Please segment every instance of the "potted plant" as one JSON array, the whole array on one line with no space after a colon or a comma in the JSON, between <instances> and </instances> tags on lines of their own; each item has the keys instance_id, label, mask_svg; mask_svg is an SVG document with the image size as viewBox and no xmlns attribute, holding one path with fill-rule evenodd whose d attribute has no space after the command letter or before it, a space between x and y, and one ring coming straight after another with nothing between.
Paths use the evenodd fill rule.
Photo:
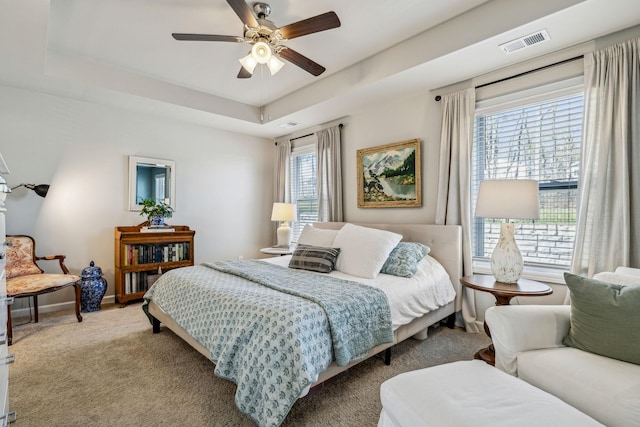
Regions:
<instances>
[{"instance_id":1,"label":"potted plant","mask_svg":"<svg viewBox=\"0 0 640 427\"><path fill-rule=\"evenodd\" d=\"M143 207L139 215L146 217L150 225L159 226L164 225L164 219L172 217L173 209L171 206L163 202L158 202L153 199L143 199L141 203Z\"/></svg>"}]
</instances>

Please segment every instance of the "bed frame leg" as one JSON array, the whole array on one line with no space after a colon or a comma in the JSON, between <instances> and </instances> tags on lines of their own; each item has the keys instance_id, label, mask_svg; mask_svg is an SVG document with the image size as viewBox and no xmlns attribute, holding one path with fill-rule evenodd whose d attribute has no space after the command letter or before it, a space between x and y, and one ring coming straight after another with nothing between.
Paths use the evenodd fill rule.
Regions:
<instances>
[{"instance_id":1,"label":"bed frame leg","mask_svg":"<svg viewBox=\"0 0 640 427\"><path fill-rule=\"evenodd\" d=\"M152 319L153 333L159 333L160 331L160 324L161 322L156 318L152 316Z\"/></svg>"},{"instance_id":2,"label":"bed frame leg","mask_svg":"<svg viewBox=\"0 0 640 427\"><path fill-rule=\"evenodd\" d=\"M446 326L450 329L454 329L455 327L456 314L454 313L450 315L449 315L446 320Z\"/></svg>"},{"instance_id":3,"label":"bed frame leg","mask_svg":"<svg viewBox=\"0 0 640 427\"><path fill-rule=\"evenodd\" d=\"M391 362L391 347L385 349L384 356L384 361L385 365L389 366Z\"/></svg>"}]
</instances>

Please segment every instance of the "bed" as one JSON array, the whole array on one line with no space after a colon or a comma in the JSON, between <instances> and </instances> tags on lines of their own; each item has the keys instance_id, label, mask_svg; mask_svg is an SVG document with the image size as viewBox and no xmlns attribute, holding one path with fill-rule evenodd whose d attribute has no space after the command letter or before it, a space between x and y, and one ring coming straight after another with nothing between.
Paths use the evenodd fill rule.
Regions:
<instances>
[{"instance_id":1,"label":"bed","mask_svg":"<svg viewBox=\"0 0 640 427\"><path fill-rule=\"evenodd\" d=\"M259 425L280 425L296 399L306 395L309 390L367 358L385 351L388 364L390 347L410 337L426 339L428 327L445 319L451 322L461 307L461 228L457 226L414 224L371 224L315 223L316 233L338 235L343 239L337 261L353 259L355 252L365 252L376 243L361 244L354 238L346 239L347 231L377 230L401 236L401 241L426 244L431 252L418 264L418 271L411 280L421 282L421 275L430 275L432 270L444 275L450 291L439 291L439 302L400 313L395 308L394 296L389 296L384 288L393 287L398 278L378 273L375 278L352 275L346 265L328 274L288 268L292 256L255 260L208 263L171 271L162 276L145 296L144 308L152 322L154 334L159 332L161 323L214 363L216 374L237 383L236 406ZM210 280L216 283L214 292L228 291L230 296L205 298L209 294ZM316 292L327 293L335 306L316 301ZM300 299L298 287L313 294ZM347 327L353 323L351 331L337 333L338 327ZM347 287L358 294L336 294ZM278 270L278 280L271 278L272 270ZM211 330L220 331L219 336L212 336ZM316 282L320 275L323 281L320 287ZM193 311L199 311L199 318L194 318ZM192 290L205 285L206 290ZM303 329L304 336L296 335ZM389 314L385 314L384 303Z\"/></svg>"}]
</instances>

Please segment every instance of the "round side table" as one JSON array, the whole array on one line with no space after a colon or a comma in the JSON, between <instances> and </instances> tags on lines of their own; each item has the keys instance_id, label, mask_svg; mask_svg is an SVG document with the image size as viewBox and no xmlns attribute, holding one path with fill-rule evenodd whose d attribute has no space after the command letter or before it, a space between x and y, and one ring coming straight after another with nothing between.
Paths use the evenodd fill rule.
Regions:
<instances>
[{"instance_id":1,"label":"round side table","mask_svg":"<svg viewBox=\"0 0 640 427\"><path fill-rule=\"evenodd\" d=\"M496 300L496 305L509 305L512 298L516 296L540 296L549 295L553 292L552 288L543 283L532 280L524 279L519 279L517 283L513 284L509 284L496 281L494 277L490 275L475 274L463 277L459 281L466 287L480 291L492 293ZM486 348L480 350L474 354L474 359L482 360L491 365L495 365L495 351L493 343ZM484 329L487 335L491 337L490 332L485 319L484 325Z\"/></svg>"},{"instance_id":2,"label":"round side table","mask_svg":"<svg viewBox=\"0 0 640 427\"><path fill-rule=\"evenodd\" d=\"M264 254L275 255L283 256L286 255L290 255L294 252L288 247L268 247L266 248L262 248L261 247L260 252Z\"/></svg>"}]
</instances>

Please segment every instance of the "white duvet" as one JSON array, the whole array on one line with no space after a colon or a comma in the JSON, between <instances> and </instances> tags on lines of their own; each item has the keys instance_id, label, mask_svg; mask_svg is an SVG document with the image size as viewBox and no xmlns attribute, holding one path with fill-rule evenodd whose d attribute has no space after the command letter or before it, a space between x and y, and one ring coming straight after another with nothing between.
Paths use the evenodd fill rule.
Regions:
<instances>
[{"instance_id":1,"label":"white duvet","mask_svg":"<svg viewBox=\"0 0 640 427\"><path fill-rule=\"evenodd\" d=\"M406 278L385 274L379 274L375 279L370 279L354 276L333 270L329 275L343 279L354 281L381 289L388 298L391 310L392 326L394 330L403 325L409 323L414 319L449 303L455 299L455 292L448 275L443 266L430 256L426 256L419 264L417 272L410 278ZM264 261L287 267L292 256L284 256L262 259Z\"/></svg>"}]
</instances>

